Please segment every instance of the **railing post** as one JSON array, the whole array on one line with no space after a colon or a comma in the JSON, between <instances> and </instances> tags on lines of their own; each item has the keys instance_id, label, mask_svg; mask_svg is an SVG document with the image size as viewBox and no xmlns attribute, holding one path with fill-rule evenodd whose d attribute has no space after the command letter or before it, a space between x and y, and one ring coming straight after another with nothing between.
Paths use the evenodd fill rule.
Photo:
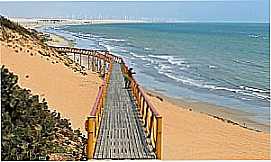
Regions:
<instances>
[{"instance_id":1,"label":"railing post","mask_svg":"<svg viewBox=\"0 0 271 162\"><path fill-rule=\"evenodd\" d=\"M145 105L145 98L143 97L142 101L143 99L142 104L140 111L140 113L143 120L144 111Z\"/></svg>"},{"instance_id":2,"label":"railing post","mask_svg":"<svg viewBox=\"0 0 271 162\"><path fill-rule=\"evenodd\" d=\"M81 67L81 52L79 55L79 63Z\"/></svg>"},{"instance_id":3,"label":"railing post","mask_svg":"<svg viewBox=\"0 0 271 162\"><path fill-rule=\"evenodd\" d=\"M93 155L95 147L95 144L96 140L95 142L96 131L95 133L96 125L95 127L96 116L92 116L88 117L88 118L86 122L86 129L88 133L87 146L87 158L89 159L93 159Z\"/></svg>"},{"instance_id":4,"label":"railing post","mask_svg":"<svg viewBox=\"0 0 271 162\"><path fill-rule=\"evenodd\" d=\"M140 96L140 93L139 90L137 89L138 97L137 97L138 111L140 112L140 107L141 107L141 96ZM138 87L137 87L138 88Z\"/></svg>"},{"instance_id":5,"label":"railing post","mask_svg":"<svg viewBox=\"0 0 271 162\"><path fill-rule=\"evenodd\" d=\"M87 56L87 61L88 59L87 64L88 70L90 70L90 68L89 61L90 63L89 57L89 53Z\"/></svg>"},{"instance_id":6,"label":"railing post","mask_svg":"<svg viewBox=\"0 0 271 162\"><path fill-rule=\"evenodd\" d=\"M155 149L156 151L157 159L161 159L160 160L162 159L162 116L158 116L157 118L156 116L157 122L157 134L156 145L156 149Z\"/></svg>"},{"instance_id":7,"label":"railing post","mask_svg":"<svg viewBox=\"0 0 271 162\"><path fill-rule=\"evenodd\" d=\"M94 55L92 53L91 64L92 67L91 68L93 73L95 70L95 66L94 59Z\"/></svg>"}]
</instances>

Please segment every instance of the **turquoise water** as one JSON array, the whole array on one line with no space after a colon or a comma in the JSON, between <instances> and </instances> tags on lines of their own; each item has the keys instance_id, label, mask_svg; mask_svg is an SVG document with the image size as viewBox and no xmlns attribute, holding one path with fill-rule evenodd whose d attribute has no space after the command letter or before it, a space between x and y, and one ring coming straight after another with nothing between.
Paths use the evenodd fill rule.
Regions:
<instances>
[{"instance_id":1,"label":"turquoise water","mask_svg":"<svg viewBox=\"0 0 271 162\"><path fill-rule=\"evenodd\" d=\"M186 99L198 100L232 108L250 113L249 119L266 124L270 122L269 107L270 102L269 49L269 24L226 23L150 23L148 24L121 24L87 25L78 25L66 26L58 28L48 28L44 31L55 32L64 36L77 42L76 46L83 48L107 49L117 55L122 56L125 60L136 72L135 78L146 88L161 92L166 95Z\"/></svg>"}]
</instances>

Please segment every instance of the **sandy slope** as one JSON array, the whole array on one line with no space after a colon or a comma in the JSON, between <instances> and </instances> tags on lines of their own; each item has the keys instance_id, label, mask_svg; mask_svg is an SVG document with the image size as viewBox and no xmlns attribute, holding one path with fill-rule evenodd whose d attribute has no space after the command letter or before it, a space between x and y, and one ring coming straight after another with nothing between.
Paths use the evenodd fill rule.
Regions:
<instances>
[{"instance_id":1,"label":"sandy slope","mask_svg":"<svg viewBox=\"0 0 271 162\"><path fill-rule=\"evenodd\" d=\"M98 88L101 83L101 81L96 74L91 73L85 76L81 75L79 72L75 72L71 69L65 66L60 62L57 61L53 58L45 57L35 53L31 57L30 52L26 52L27 47L23 47L22 51L17 52L16 53L14 49L3 44L1 44L1 65L5 65L8 69L14 73L19 76L19 83L22 87L29 88L34 94L38 94L45 98L51 108L55 109L59 112L65 117L70 119L73 127L75 128L79 128L84 131L84 122L87 116L90 112L91 108L95 101L95 97L98 92Z\"/></svg>"},{"instance_id":2,"label":"sandy slope","mask_svg":"<svg viewBox=\"0 0 271 162\"><path fill-rule=\"evenodd\" d=\"M154 106L156 107L163 117L163 158L166 159L270 159L270 134L248 130L235 125L229 124L200 113L185 110L165 100L161 101L155 97L149 96Z\"/></svg>"}]
</instances>

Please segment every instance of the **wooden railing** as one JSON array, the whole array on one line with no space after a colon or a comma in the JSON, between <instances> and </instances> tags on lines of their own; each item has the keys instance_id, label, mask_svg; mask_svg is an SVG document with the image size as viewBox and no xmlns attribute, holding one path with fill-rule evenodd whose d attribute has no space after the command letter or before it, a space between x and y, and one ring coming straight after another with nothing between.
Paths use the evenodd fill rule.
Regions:
<instances>
[{"instance_id":1,"label":"wooden railing","mask_svg":"<svg viewBox=\"0 0 271 162\"><path fill-rule=\"evenodd\" d=\"M109 68L109 70L107 74L106 73L102 83L102 84L99 88L98 94L95 102L90 113L90 115L87 120L85 124L85 128L86 128L88 134L87 147L87 158L89 159L93 159L94 152L95 148L100 125L102 117L102 112L104 107L107 91L108 86L112 70L112 63L110 63Z\"/></svg>"},{"instance_id":2,"label":"wooden railing","mask_svg":"<svg viewBox=\"0 0 271 162\"><path fill-rule=\"evenodd\" d=\"M58 52L70 53L83 54L81 55L93 56L97 58L101 59L107 62L114 61L120 63L121 59L120 57L110 54L109 51L105 50L98 50L86 49L76 48L64 47L60 47L50 46L48 47L52 48Z\"/></svg>"},{"instance_id":3,"label":"wooden railing","mask_svg":"<svg viewBox=\"0 0 271 162\"><path fill-rule=\"evenodd\" d=\"M157 157L157 159L162 159L162 117L157 111L148 99L143 90L132 76L128 78L131 82L130 86L131 86L132 93L135 98L138 110L141 118L142 118L142 122L146 132L147 136L150 140L150 142L154 150ZM128 66L124 64L126 63L121 59L122 63L122 70L125 75L128 75Z\"/></svg>"}]
</instances>

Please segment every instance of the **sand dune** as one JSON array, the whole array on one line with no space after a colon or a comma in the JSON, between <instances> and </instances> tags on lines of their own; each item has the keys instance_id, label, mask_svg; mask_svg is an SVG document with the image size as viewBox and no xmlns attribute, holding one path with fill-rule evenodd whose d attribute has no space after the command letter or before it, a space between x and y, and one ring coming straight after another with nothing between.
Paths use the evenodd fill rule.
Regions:
<instances>
[{"instance_id":1,"label":"sand dune","mask_svg":"<svg viewBox=\"0 0 271 162\"><path fill-rule=\"evenodd\" d=\"M45 98L51 108L56 110L61 113L64 117L69 118L72 124L73 128L79 128L84 131L84 122L92 107L95 101L95 97L98 92L98 88L101 83L101 79L96 74L89 72L89 74L85 76L81 75L79 72L75 72L71 69L65 66L53 58L43 56L36 53L32 54L33 56L30 55L31 52L27 52L26 47L21 49L23 51L15 52L16 49L10 48L1 43L1 64L6 66L9 70L13 72L19 76L19 84L23 87L30 89L34 94L38 94L44 98Z\"/></svg>"}]
</instances>

